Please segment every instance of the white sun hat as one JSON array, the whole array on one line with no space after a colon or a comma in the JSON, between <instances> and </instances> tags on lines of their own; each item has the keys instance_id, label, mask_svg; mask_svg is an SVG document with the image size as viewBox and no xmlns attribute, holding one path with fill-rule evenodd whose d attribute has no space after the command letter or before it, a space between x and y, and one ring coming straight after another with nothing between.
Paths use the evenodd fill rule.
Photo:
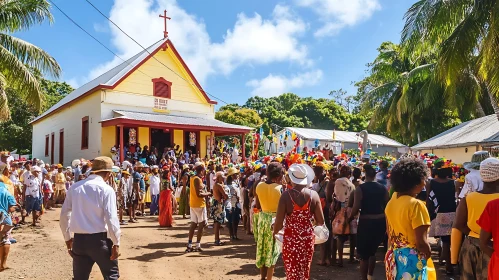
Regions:
<instances>
[{"instance_id":1,"label":"white sun hat","mask_svg":"<svg viewBox=\"0 0 499 280\"><path fill-rule=\"evenodd\" d=\"M308 186L313 180L315 176L313 169L308 165L304 164L292 164L288 170L288 174L291 180L294 184Z\"/></svg>"}]
</instances>

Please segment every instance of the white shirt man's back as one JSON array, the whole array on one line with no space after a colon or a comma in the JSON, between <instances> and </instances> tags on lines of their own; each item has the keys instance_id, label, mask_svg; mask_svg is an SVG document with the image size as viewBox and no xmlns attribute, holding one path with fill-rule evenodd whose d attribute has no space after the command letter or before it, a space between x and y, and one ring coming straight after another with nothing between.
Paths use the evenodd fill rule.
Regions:
<instances>
[{"instance_id":1,"label":"white shirt man's back","mask_svg":"<svg viewBox=\"0 0 499 280\"><path fill-rule=\"evenodd\" d=\"M480 175L480 171L472 169L465 177L465 181L461 192L459 196L459 198L463 198L468 194L472 192L477 192L482 190L483 188L483 182Z\"/></svg>"},{"instance_id":2,"label":"white shirt man's back","mask_svg":"<svg viewBox=\"0 0 499 280\"><path fill-rule=\"evenodd\" d=\"M117 216L116 195L113 189L105 182L101 176L91 174L87 179L74 183L68 191L66 198L61 211L60 226L66 241L71 239L71 232L81 234L91 234L103 232L107 232L114 245L119 245L120 237L120 230L119 221Z\"/></svg>"}]
</instances>

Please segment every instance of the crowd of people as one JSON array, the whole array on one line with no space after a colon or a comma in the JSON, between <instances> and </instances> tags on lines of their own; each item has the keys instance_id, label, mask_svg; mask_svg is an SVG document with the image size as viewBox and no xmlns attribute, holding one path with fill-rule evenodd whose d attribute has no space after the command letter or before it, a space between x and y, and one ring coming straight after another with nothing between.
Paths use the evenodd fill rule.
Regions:
<instances>
[{"instance_id":1,"label":"crowd of people","mask_svg":"<svg viewBox=\"0 0 499 280\"><path fill-rule=\"evenodd\" d=\"M406 155L398 159L386 160L357 159L343 154L326 159L321 152L309 152L305 155L289 154L270 155L253 162L230 157L202 159L188 152L182 153L178 148L166 148L161 156L157 156L156 149L145 146L141 151L128 149L126 158L122 163L101 156L92 160L79 159L72 162L72 166L48 165L37 159L25 162L10 162L3 156L0 165L0 213L2 244L0 269L5 268L8 249L13 241L12 229L23 224L26 217L32 216L31 226L38 226L44 212L62 203L60 224L69 252L73 257L75 279L87 279L93 264L97 263L106 279L117 279L119 275L118 262L121 226L139 222L138 216L157 216L160 227L174 227L173 215L177 214L191 220L185 253L204 251L201 242L204 230L211 222L214 229L216 247L240 240L240 226L244 234L253 235L256 245L256 266L261 270L261 279L272 279L276 262L282 254L287 279L309 279L314 250L320 250L318 265L344 267L344 243L349 245L348 263L360 263L360 279L373 279L377 253L382 243L386 252L384 260L387 279L437 279L428 237L437 238L439 246L439 263L444 264L447 274L452 275L457 263L462 279L498 279L497 241L494 245L491 240L498 237L499 177L499 160L491 157L485 152L477 152L471 161L461 167L434 155ZM221 236L221 228L227 228L228 237Z\"/></svg>"}]
</instances>

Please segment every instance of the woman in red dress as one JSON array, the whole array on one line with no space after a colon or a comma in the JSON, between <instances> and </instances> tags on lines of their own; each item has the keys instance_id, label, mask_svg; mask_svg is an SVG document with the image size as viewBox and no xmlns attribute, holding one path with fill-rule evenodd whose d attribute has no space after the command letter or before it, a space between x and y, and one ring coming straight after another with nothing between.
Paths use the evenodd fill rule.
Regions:
<instances>
[{"instance_id":1,"label":"woman in red dress","mask_svg":"<svg viewBox=\"0 0 499 280\"><path fill-rule=\"evenodd\" d=\"M283 227L284 219L287 221L284 230L282 254L286 273L287 280L305 280L310 278L310 267L312 260L314 249L315 238L314 229L311 219L314 218L316 225L324 225L324 218L319 195L314 191L307 188L314 178L314 173L310 166L303 164L293 164L288 171L289 178L293 187L282 194L278 206L274 228L274 234L277 234Z\"/></svg>"},{"instance_id":2,"label":"woman in red dress","mask_svg":"<svg viewBox=\"0 0 499 280\"><path fill-rule=\"evenodd\" d=\"M159 215L158 219L161 227L172 227L173 223L173 210L172 203L173 191L171 183L171 175L170 171L167 166L164 166L162 175L161 186L159 201Z\"/></svg>"}]
</instances>

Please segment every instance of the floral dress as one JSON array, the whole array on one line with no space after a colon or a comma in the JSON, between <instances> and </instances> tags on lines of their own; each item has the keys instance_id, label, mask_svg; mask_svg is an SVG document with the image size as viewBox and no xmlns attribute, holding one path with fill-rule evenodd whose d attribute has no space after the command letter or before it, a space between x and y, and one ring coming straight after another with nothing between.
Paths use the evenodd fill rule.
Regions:
<instances>
[{"instance_id":1,"label":"floral dress","mask_svg":"<svg viewBox=\"0 0 499 280\"><path fill-rule=\"evenodd\" d=\"M306 204L301 207L296 204L290 196L293 203L293 211L290 215L286 217L284 230L282 254L286 273L286 279L291 280L303 280L310 279L310 267L314 251L315 236L313 226L311 221L312 217L310 210L310 199Z\"/></svg>"}]
</instances>

